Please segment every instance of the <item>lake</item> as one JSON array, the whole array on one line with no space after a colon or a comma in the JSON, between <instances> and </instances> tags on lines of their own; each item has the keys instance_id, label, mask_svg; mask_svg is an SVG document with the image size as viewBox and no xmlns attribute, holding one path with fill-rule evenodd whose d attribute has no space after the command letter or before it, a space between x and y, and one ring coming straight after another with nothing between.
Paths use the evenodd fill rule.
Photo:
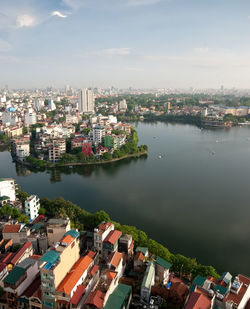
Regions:
<instances>
[{"instance_id":1,"label":"lake","mask_svg":"<svg viewBox=\"0 0 250 309\"><path fill-rule=\"evenodd\" d=\"M13 177L24 191L43 197L54 198L60 196L72 201L88 211L95 212L103 209L115 220L123 224L134 225L143 230L151 237L166 246L170 251L192 257L196 257L199 263L212 265L220 272L226 271L250 275L249 259L250 253L250 127L239 127L222 130L204 130L191 125L159 123L141 123L135 124L139 137L139 143L149 145L149 152L147 158L130 159L100 166L86 166L60 169L34 173L23 167L15 164L7 151L0 153L0 177Z\"/></svg>"}]
</instances>

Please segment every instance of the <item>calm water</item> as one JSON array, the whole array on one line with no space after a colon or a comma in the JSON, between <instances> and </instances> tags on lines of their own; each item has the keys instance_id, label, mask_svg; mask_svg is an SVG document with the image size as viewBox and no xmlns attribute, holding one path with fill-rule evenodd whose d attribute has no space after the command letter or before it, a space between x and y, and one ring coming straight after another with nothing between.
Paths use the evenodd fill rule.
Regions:
<instances>
[{"instance_id":1,"label":"calm water","mask_svg":"<svg viewBox=\"0 0 250 309\"><path fill-rule=\"evenodd\" d=\"M52 198L61 196L74 202L89 211L93 212L103 209L108 212L113 219L125 224L135 225L148 233L151 237L165 245L172 251L196 258L200 263L213 265L221 272L227 270L237 273L241 272L250 276L249 258L250 253L250 127L216 131L203 130L191 125L177 125L160 123L154 124L141 123L136 126L139 135L140 143L149 145L149 153L148 158L134 159L96 167L82 167L33 173L24 168L13 164L9 152L0 152L0 177L14 177L24 191Z\"/></svg>"}]
</instances>

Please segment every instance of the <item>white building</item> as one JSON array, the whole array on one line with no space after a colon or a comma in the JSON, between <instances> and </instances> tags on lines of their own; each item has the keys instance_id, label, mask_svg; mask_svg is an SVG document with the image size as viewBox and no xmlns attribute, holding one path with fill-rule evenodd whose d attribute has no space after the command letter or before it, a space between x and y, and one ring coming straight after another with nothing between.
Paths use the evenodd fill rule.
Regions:
<instances>
[{"instance_id":1,"label":"white building","mask_svg":"<svg viewBox=\"0 0 250 309\"><path fill-rule=\"evenodd\" d=\"M98 145L102 143L102 139L105 133L105 131L104 127L101 127L97 126L93 128L93 143L96 145Z\"/></svg>"},{"instance_id":2,"label":"white building","mask_svg":"<svg viewBox=\"0 0 250 309\"><path fill-rule=\"evenodd\" d=\"M40 206L40 202L39 198L36 195L32 195L26 199L25 204L25 212L28 217L32 220L33 220L40 214L38 213Z\"/></svg>"},{"instance_id":3,"label":"white building","mask_svg":"<svg viewBox=\"0 0 250 309\"><path fill-rule=\"evenodd\" d=\"M37 123L37 118L36 113L32 112L34 113L26 113L25 116L25 124L28 126L33 125Z\"/></svg>"},{"instance_id":4,"label":"white building","mask_svg":"<svg viewBox=\"0 0 250 309\"><path fill-rule=\"evenodd\" d=\"M114 123L117 124L117 117L112 115L109 115L108 118L110 122L110 123Z\"/></svg>"},{"instance_id":5,"label":"white building","mask_svg":"<svg viewBox=\"0 0 250 309\"><path fill-rule=\"evenodd\" d=\"M127 104L125 99L124 99L120 101L119 104L119 110L126 110L127 108Z\"/></svg>"},{"instance_id":6,"label":"white building","mask_svg":"<svg viewBox=\"0 0 250 309\"><path fill-rule=\"evenodd\" d=\"M56 106L53 100L51 99L49 99L48 102L48 109L52 111L56 110Z\"/></svg>"},{"instance_id":7,"label":"white building","mask_svg":"<svg viewBox=\"0 0 250 309\"><path fill-rule=\"evenodd\" d=\"M34 102L34 108L36 111L40 111L41 110L44 108L44 100L38 99L37 98Z\"/></svg>"},{"instance_id":8,"label":"white building","mask_svg":"<svg viewBox=\"0 0 250 309\"><path fill-rule=\"evenodd\" d=\"M9 197L10 201L14 202L16 199L16 188L14 179L8 178L0 178L0 197L6 196Z\"/></svg>"},{"instance_id":9,"label":"white building","mask_svg":"<svg viewBox=\"0 0 250 309\"><path fill-rule=\"evenodd\" d=\"M15 113L14 113L10 111L6 111L2 113L2 124L6 126L15 126L18 120L18 119Z\"/></svg>"},{"instance_id":10,"label":"white building","mask_svg":"<svg viewBox=\"0 0 250 309\"><path fill-rule=\"evenodd\" d=\"M79 93L78 100L78 111L81 113L90 113L90 114L94 113L94 108L95 102L94 95L92 91L88 89L81 89Z\"/></svg>"},{"instance_id":11,"label":"white building","mask_svg":"<svg viewBox=\"0 0 250 309\"><path fill-rule=\"evenodd\" d=\"M23 161L26 158L30 155L30 146L29 142L25 143L17 143L16 146L16 155L18 159Z\"/></svg>"}]
</instances>

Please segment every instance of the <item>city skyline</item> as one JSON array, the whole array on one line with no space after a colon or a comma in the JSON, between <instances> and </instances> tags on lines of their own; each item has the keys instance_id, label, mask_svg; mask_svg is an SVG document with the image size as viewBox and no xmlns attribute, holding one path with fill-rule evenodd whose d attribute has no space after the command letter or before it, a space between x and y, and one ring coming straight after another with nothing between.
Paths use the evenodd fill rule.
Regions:
<instances>
[{"instance_id":1,"label":"city skyline","mask_svg":"<svg viewBox=\"0 0 250 309\"><path fill-rule=\"evenodd\" d=\"M57 86L71 84L77 87L107 87L111 85L122 88L131 87L143 88L164 87L174 87L219 88L221 84L226 87L249 88L250 68L249 52L250 48L249 36L250 24L250 4L247 0L237 1L230 0L208 1L160 0L62 0L50 1L26 0L20 1L14 0L10 3L0 0L0 65L1 69L0 86L7 84L11 87L44 87L50 84Z\"/></svg>"}]
</instances>

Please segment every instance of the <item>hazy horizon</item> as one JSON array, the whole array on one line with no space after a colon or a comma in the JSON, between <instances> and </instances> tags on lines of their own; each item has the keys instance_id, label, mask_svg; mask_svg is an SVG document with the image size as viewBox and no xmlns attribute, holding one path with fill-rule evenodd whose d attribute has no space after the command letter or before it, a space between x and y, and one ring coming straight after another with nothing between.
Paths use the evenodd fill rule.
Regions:
<instances>
[{"instance_id":1,"label":"hazy horizon","mask_svg":"<svg viewBox=\"0 0 250 309\"><path fill-rule=\"evenodd\" d=\"M218 89L222 84L226 88L248 89L250 76L250 0L212 0L208 1L190 0L45 0L13 0L9 2L0 0L0 88L6 84L11 88L21 88L44 87L51 85L58 87L68 84L78 87L108 87L112 85L119 88L214 88Z\"/></svg>"}]
</instances>

